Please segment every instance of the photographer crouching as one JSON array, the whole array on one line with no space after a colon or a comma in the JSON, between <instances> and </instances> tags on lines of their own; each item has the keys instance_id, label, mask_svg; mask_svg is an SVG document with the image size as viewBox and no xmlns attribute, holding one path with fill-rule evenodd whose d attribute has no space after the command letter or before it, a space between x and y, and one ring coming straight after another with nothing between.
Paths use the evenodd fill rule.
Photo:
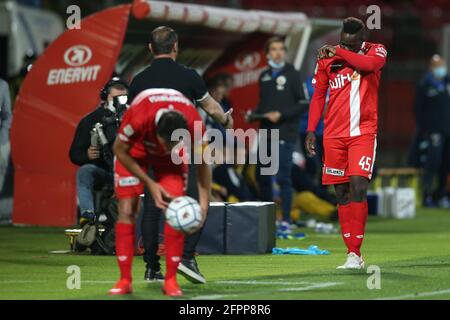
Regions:
<instances>
[{"instance_id":1,"label":"photographer crouching","mask_svg":"<svg viewBox=\"0 0 450 320\"><path fill-rule=\"evenodd\" d=\"M95 110L84 117L80 122L77 127L69 153L71 162L80 167L77 172L77 195L81 214L79 223L82 226L88 223L94 223L96 219L94 204L94 190L107 185L113 186L113 157L112 148L120 122L121 117L128 107L127 103L128 85L123 81L116 77L110 80L101 91L100 95L101 99L101 103Z\"/></svg>"}]
</instances>

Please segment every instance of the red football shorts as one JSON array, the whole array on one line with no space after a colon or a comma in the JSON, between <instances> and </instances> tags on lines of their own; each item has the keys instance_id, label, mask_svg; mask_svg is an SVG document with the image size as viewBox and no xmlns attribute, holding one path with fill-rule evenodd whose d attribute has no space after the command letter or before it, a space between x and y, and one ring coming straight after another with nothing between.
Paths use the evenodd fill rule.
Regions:
<instances>
[{"instance_id":1,"label":"red football shorts","mask_svg":"<svg viewBox=\"0 0 450 320\"><path fill-rule=\"evenodd\" d=\"M322 182L324 185L337 184L349 182L351 176L360 176L365 177L370 180L372 177L372 173L375 160L376 150L376 135L368 134L354 137L342 138L324 138L323 143L323 165Z\"/></svg>"},{"instance_id":2,"label":"red football shorts","mask_svg":"<svg viewBox=\"0 0 450 320\"><path fill-rule=\"evenodd\" d=\"M144 191L144 184L136 177L131 174L122 164L122 163L115 158L114 163L114 174L115 194L118 199L131 198L135 198L140 196ZM147 172L149 167L149 162L144 159L136 160L143 171Z\"/></svg>"},{"instance_id":3,"label":"red football shorts","mask_svg":"<svg viewBox=\"0 0 450 320\"><path fill-rule=\"evenodd\" d=\"M150 167L153 169L155 179L170 195L175 197L184 195L188 170L188 166L185 164L176 165L172 163L170 156L151 160L143 159L136 159L141 168L146 172L148 171ZM114 166L115 194L118 199L133 198L139 197L144 191L144 185L138 178L134 176L115 158Z\"/></svg>"}]
</instances>

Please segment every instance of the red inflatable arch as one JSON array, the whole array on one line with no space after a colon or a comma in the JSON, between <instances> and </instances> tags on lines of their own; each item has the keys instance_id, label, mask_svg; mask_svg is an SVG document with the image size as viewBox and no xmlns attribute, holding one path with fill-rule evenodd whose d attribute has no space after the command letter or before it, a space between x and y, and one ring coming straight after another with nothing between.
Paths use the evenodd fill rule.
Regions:
<instances>
[{"instance_id":1,"label":"red inflatable arch","mask_svg":"<svg viewBox=\"0 0 450 320\"><path fill-rule=\"evenodd\" d=\"M299 69L310 48L314 49L311 39L324 35L337 28L340 23L322 20L314 22L301 12L282 13L253 10L241 10L166 1L135 0L133 4L119 6L104 10L82 20L80 30L68 30L50 45L34 65L24 82L15 105L13 123L11 132L12 154L15 169L13 223L53 226L67 226L76 222L76 198L75 179L77 167L70 163L68 153L75 129L80 119L99 103L99 91L111 76L115 68L127 81L148 62L148 50L144 44L148 31L160 24L168 24L176 29L180 36L181 49L178 61L197 69L202 74L213 75L219 72L231 73L236 81L231 94L235 123L239 127L246 127L242 117L242 111L254 108L258 99L257 82L259 73L267 65L262 48L266 39L273 34L285 36L289 44L288 59ZM131 11L134 18L129 21ZM314 63L308 68L313 71Z\"/></svg>"}]
</instances>

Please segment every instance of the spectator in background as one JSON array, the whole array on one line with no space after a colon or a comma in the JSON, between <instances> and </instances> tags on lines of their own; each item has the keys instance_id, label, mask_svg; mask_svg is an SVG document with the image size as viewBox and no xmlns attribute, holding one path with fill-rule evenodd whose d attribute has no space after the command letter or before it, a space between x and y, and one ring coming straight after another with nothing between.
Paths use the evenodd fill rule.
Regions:
<instances>
[{"instance_id":1,"label":"spectator in background","mask_svg":"<svg viewBox=\"0 0 450 320\"><path fill-rule=\"evenodd\" d=\"M255 111L246 118L250 121L254 119L261 119L260 128L269 130L267 145L270 150L270 130L274 129L279 130L279 171L275 176L280 189L280 194L283 217L279 225L283 230L291 225L291 209L293 192L291 175L292 163L292 156L298 136L298 128L300 117L308 103L299 72L290 64L286 62L286 47L282 38L272 37L266 42L265 49L269 65L267 69L261 73L259 80L260 101ZM273 182L271 176L261 174L261 169L265 166L259 161L257 172L257 178L260 191L260 198L264 201L273 201Z\"/></svg>"},{"instance_id":2,"label":"spectator in background","mask_svg":"<svg viewBox=\"0 0 450 320\"><path fill-rule=\"evenodd\" d=\"M8 168L10 151L10 142L9 133L11 125L12 119L12 115L10 93L8 83L2 79L0 79L0 194L2 191L6 174Z\"/></svg>"},{"instance_id":3,"label":"spectator in background","mask_svg":"<svg viewBox=\"0 0 450 320\"><path fill-rule=\"evenodd\" d=\"M114 78L107 83L102 91L102 100L100 105L95 110L84 117L77 126L69 154L71 160L73 164L80 166L77 172L77 195L81 212L80 225L95 222L96 218L94 203L93 193L96 188L107 185L113 186L112 147L118 129L119 123L111 123L109 119L117 117L118 107L114 105L114 97L123 96L128 94L128 87L126 83L117 78ZM92 145L91 136L91 132L97 123L101 123L108 142L107 150Z\"/></svg>"},{"instance_id":4,"label":"spectator in background","mask_svg":"<svg viewBox=\"0 0 450 320\"><path fill-rule=\"evenodd\" d=\"M418 87L416 95L415 109L417 128L421 135L423 135L428 142L428 149L426 159L424 166L423 185L423 196L424 206L431 207L435 206L437 201L441 207L450 208L450 202L446 192L446 185L450 167L450 80L445 61L437 54L432 56L429 65L429 70L425 77ZM436 177L437 179L437 187L433 193L433 185Z\"/></svg>"},{"instance_id":5,"label":"spectator in background","mask_svg":"<svg viewBox=\"0 0 450 320\"><path fill-rule=\"evenodd\" d=\"M231 107L232 103L231 105L230 94L233 87L234 81L234 80L232 75L228 73L220 73L215 76L216 81L222 85L224 86L223 98L220 103L224 111L228 111Z\"/></svg>"}]
</instances>

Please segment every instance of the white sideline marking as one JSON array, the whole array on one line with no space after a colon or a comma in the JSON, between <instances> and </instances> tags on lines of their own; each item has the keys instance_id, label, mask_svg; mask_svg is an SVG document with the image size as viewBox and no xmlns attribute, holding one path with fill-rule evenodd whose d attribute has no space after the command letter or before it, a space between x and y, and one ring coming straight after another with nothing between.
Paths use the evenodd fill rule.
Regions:
<instances>
[{"instance_id":1,"label":"white sideline marking","mask_svg":"<svg viewBox=\"0 0 450 320\"><path fill-rule=\"evenodd\" d=\"M344 283L342 282L323 282L319 283L309 282L297 282L275 281L262 281L254 280L240 281L236 280L236 281L230 280L232 281L217 281L214 283L221 284L234 284L241 285L239 284L262 285L295 285L304 284L308 285L304 287L282 288L275 290L279 292L296 291L306 291L328 287L339 285ZM228 298L233 297L250 294L271 294L275 291L259 291L255 292L247 292L219 295L221 294L211 295L207 295L192 297L191 300L211 300Z\"/></svg>"},{"instance_id":2,"label":"white sideline marking","mask_svg":"<svg viewBox=\"0 0 450 320\"><path fill-rule=\"evenodd\" d=\"M193 300L212 300L221 299L223 298L236 296L236 294L226 294L222 295L219 294L215 295L209 295L197 296L190 299Z\"/></svg>"},{"instance_id":3,"label":"white sideline marking","mask_svg":"<svg viewBox=\"0 0 450 320\"><path fill-rule=\"evenodd\" d=\"M277 281L265 281L251 280L241 281L237 280L235 281L232 280L228 281L217 281L214 283L221 284L227 284L248 285L294 285L311 284L311 282L297 282Z\"/></svg>"},{"instance_id":4,"label":"white sideline marking","mask_svg":"<svg viewBox=\"0 0 450 320\"><path fill-rule=\"evenodd\" d=\"M329 287L339 285L344 283L341 282L323 282L325 283L321 283L311 284L310 286L295 288L289 288L279 289L278 291L288 292L297 291L306 291L321 288Z\"/></svg>"},{"instance_id":5,"label":"white sideline marking","mask_svg":"<svg viewBox=\"0 0 450 320\"><path fill-rule=\"evenodd\" d=\"M42 280L0 280L0 283L5 283L7 284L12 283L10 284L19 283L45 283L48 281Z\"/></svg>"},{"instance_id":6,"label":"white sideline marking","mask_svg":"<svg viewBox=\"0 0 450 320\"><path fill-rule=\"evenodd\" d=\"M444 290L435 291L429 292L422 292L414 294L408 294L399 296L391 297L377 298L373 300L400 300L404 299L422 297L426 297L450 293L450 289L446 289Z\"/></svg>"}]
</instances>

